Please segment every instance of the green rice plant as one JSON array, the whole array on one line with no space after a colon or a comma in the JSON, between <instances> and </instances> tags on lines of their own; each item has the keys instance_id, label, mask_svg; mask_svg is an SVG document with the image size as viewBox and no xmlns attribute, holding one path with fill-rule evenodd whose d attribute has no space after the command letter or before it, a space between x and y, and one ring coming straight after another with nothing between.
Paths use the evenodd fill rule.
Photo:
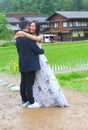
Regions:
<instances>
[{"instance_id":1,"label":"green rice plant","mask_svg":"<svg viewBox=\"0 0 88 130\"><path fill-rule=\"evenodd\" d=\"M80 42L70 44L66 44L66 43L61 45L57 44L59 45L55 44L57 45L50 45L44 46L45 51L45 55L46 55L52 68L54 69L52 70L56 70L57 67L57 70L64 70L72 68L76 68L88 66L88 44L87 40L84 44L84 42L78 43Z\"/></svg>"},{"instance_id":2,"label":"green rice plant","mask_svg":"<svg viewBox=\"0 0 88 130\"><path fill-rule=\"evenodd\" d=\"M44 51L45 49L45 54L49 62L49 65L50 63L52 69L56 71L63 70L67 70L73 68L85 67L88 66L88 41L80 41L82 42L66 43L68 42L62 43L46 44L43 45ZM11 46L11 45L7 47L0 47L0 71L6 71L7 67L8 68L10 60L14 60L18 59L18 56L17 51L15 46Z\"/></svg>"},{"instance_id":3,"label":"green rice plant","mask_svg":"<svg viewBox=\"0 0 88 130\"><path fill-rule=\"evenodd\" d=\"M66 73L60 74L56 74L56 77L61 80L69 80L73 79L82 78L88 77L88 71L75 71L77 72Z\"/></svg>"},{"instance_id":4,"label":"green rice plant","mask_svg":"<svg viewBox=\"0 0 88 130\"><path fill-rule=\"evenodd\" d=\"M62 74L57 74L56 77L59 82L61 86L66 87L80 91L86 93L88 93L88 71L76 71L78 72L74 72Z\"/></svg>"},{"instance_id":5,"label":"green rice plant","mask_svg":"<svg viewBox=\"0 0 88 130\"><path fill-rule=\"evenodd\" d=\"M73 68L85 67L88 66L88 41L83 41L81 42L69 43L47 44L43 45L44 51L45 49L45 54L50 64L52 69L56 71L63 70L67 70ZM66 87L73 88L79 91L80 89L80 91L88 93L88 71L84 71L78 72L78 71L76 72L61 74L56 75L56 77L58 80L61 86ZM15 46L10 46L6 47L0 47L0 71L7 73L18 73L18 56L17 51Z\"/></svg>"}]
</instances>

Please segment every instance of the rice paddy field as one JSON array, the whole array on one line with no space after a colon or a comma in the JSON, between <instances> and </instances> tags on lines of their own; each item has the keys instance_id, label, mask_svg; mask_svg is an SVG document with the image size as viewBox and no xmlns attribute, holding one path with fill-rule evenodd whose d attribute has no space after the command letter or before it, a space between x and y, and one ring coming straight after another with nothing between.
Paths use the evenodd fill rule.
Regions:
<instances>
[{"instance_id":1,"label":"rice paddy field","mask_svg":"<svg viewBox=\"0 0 88 130\"><path fill-rule=\"evenodd\" d=\"M43 44L43 47L45 51L45 55L47 58L51 67L54 71L59 71L73 68L88 67L88 41L81 41L77 42L73 42L57 43ZM56 75L56 77L62 87L66 87L82 91L83 92L88 93L88 72L87 70L85 71L79 71L75 72L67 73L60 74L60 73ZM13 45L10 44L6 45L0 46L0 72L8 73L19 74L18 63L18 57L16 49L17 48Z\"/></svg>"},{"instance_id":2,"label":"rice paddy field","mask_svg":"<svg viewBox=\"0 0 88 130\"><path fill-rule=\"evenodd\" d=\"M82 41L78 42L57 43L43 44L43 47L45 51L45 54L53 70L64 70L72 68L83 67L84 67L88 66L88 41ZM14 72L18 71L18 64L17 66L18 62L18 58L16 48L17 47L9 45L5 47L1 46L0 49L0 71L10 72Z\"/></svg>"},{"instance_id":3,"label":"rice paddy field","mask_svg":"<svg viewBox=\"0 0 88 130\"><path fill-rule=\"evenodd\" d=\"M48 46L44 46L44 48L46 53L45 53L48 59L50 64L54 70L60 70L72 68L83 67L88 66L88 41L82 41L82 42L66 43L59 44L53 45L53 44L49 46L48 44Z\"/></svg>"}]
</instances>

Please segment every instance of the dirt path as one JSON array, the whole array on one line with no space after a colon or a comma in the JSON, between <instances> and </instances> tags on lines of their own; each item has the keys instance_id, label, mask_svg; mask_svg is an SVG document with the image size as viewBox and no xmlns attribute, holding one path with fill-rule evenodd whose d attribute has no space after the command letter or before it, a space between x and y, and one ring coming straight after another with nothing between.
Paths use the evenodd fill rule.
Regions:
<instances>
[{"instance_id":1,"label":"dirt path","mask_svg":"<svg viewBox=\"0 0 88 130\"><path fill-rule=\"evenodd\" d=\"M70 107L62 108L58 107L48 108L42 108L34 109L22 108L20 105L20 101L21 103L19 92L13 92L8 88L0 86L0 130L88 130L88 95L80 93L81 92L69 89L63 89L64 92L70 104ZM19 85L19 80L20 80L19 76L13 75L8 75L1 73L0 74L0 79L4 79L4 80L14 84Z\"/></svg>"}]
</instances>

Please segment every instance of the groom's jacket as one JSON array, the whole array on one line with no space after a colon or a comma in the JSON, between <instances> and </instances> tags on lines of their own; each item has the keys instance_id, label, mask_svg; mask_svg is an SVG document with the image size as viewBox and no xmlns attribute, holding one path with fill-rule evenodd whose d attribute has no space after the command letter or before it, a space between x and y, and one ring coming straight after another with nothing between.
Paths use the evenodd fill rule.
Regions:
<instances>
[{"instance_id":1,"label":"groom's jacket","mask_svg":"<svg viewBox=\"0 0 88 130\"><path fill-rule=\"evenodd\" d=\"M36 42L26 37L21 37L16 40L16 45L19 57L19 70L22 72L28 72L33 71L40 70L40 66L39 59L38 55L41 54L45 53L44 52L44 50L39 48L36 44Z\"/></svg>"}]
</instances>

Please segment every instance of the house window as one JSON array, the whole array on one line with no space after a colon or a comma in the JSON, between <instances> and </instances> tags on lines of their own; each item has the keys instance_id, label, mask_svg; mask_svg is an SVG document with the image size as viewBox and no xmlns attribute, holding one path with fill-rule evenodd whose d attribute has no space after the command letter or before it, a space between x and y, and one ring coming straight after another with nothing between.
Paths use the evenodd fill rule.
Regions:
<instances>
[{"instance_id":1,"label":"house window","mask_svg":"<svg viewBox=\"0 0 88 130\"><path fill-rule=\"evenodd\" d=\"M73 27L78 27L78 22L76 21L77 22L73 22Z\"/></svg>"},{"instance_id":2,"label":"house window","mask_svg":"<svg viewBox=\"0 0 88 130\"><path fill-rule=\"evenodd\" d=\"M63 22L63 27L67 27L67 22Z\"/></svg>"},{"instance_id":3,"label":"house window","mask_svg":"<svg viewBox=\"0 0 88 130\"><path fill-rule=\"evenodd\" d=\"M82 31L73 31L72 33L72 37L83 37L84 36L84 32Z\"/></svg>"},{"instance_id":4,"label":"house window","mask_svg":"<svg viewBox=\"0 0 88 130\"><path fill-rule=\"evenodd\" d=\"M83 27L86 26L86 22L82 22L82 25Z\"/></svg>"},{"instance_id":5,"label":"house window","mask_svg":"<svg viewBox=\"0 0 88 130\"><path fill-rule=\"evenodd\" d=\"M72 27L72 21L70 24L70 27Z\"/></svg>"},{"instance_id":6,"label":"house window","mask_svg":"<svg viewBox=\"0 0 88 130\"><path fill-rule=\"evenodd\" d=\"M16 24L17 27L19 27L19 24Z\"/></svg>"},{"instance_id":7,"label":"house window","mask_svg":"<svg viewBox=\"0 0 88 130\"><path fill-rule=\"evenodd\" d=\"M41 27L42 28L46 28L50 26L46 24L42 24Z\"/></svg>"},{"instance_id":8,"label":"house window","mask_svg":"<svg viewBox=\"0 0 88 130\"><path fill-rule=\"evenodd\" d=\"M57 28L59 26L57 22L53 24L54 28Z\"/></svg>"},{"instance_id":9,"label":"house window","mask_svg":"<svg viewBox=\"0 0 88 130\"><path fill-rule=\"evenodd\" d=\"M79 26L82 27L82 22L79 22Z\"/></svg>"},{"instance_id":10,"label":"house window","mask_svg":"<svg viewBox=\"0 0 88 130\"><path fill-rule=\"evenodd\" d=\"M88 26L88 22L86 22L87 27Z\"/></svg>"}]
</instances>

